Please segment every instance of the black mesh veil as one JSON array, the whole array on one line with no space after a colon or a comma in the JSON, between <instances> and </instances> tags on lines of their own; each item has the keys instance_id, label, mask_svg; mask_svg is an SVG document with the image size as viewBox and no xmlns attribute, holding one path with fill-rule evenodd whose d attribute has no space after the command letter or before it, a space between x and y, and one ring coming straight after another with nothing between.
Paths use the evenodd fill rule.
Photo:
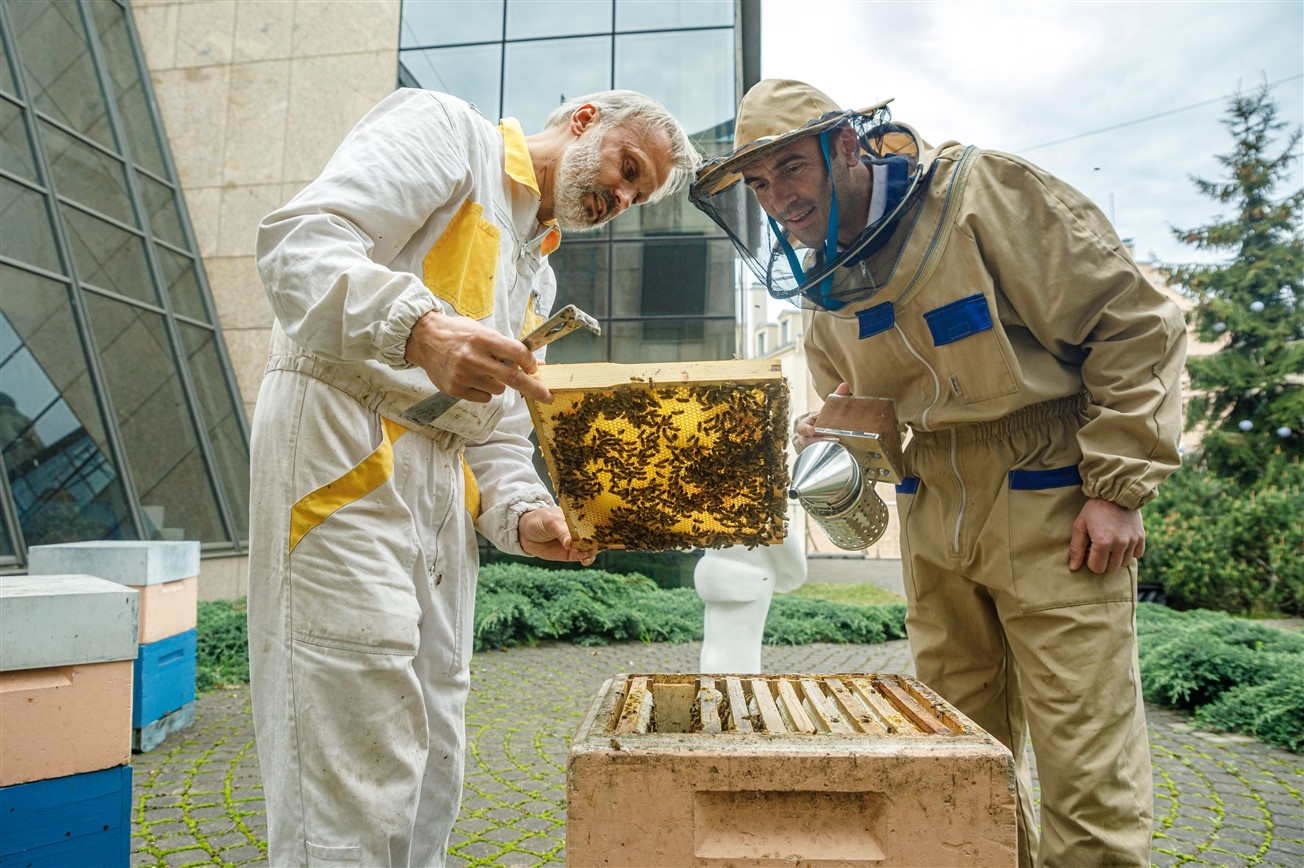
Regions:
<instances>
[{"instance_id":1,"label":"black mesh veil","mask_svg":"<svg viewBox=\"0 0 1304 868\"><path fill-rule=\"evenodd\" d=\"M740 157L729 155L704 162L689 193L693 203L727 233L754 276L774 298L823 309L836 310L848 302L873 294L874 281L824 280L844 265L862 261L883 246L903 217L916 210L925 185L918 161L920 145L910 128L891 123L887 108L879 107L869 112L845 111L830 114L811 122L796 136L787 137L771 146L750 149ZM750 189L742 182L741 173L748 165L775 153L805 135L815 135L849 125L855 130L861 148L861 159L869 165L876 184L875 196L883 196L888 205L850 244L840 246L831 262L822 251L812 250L789 233L784 234L788 250Z\"/></svg>"}]
</instances>

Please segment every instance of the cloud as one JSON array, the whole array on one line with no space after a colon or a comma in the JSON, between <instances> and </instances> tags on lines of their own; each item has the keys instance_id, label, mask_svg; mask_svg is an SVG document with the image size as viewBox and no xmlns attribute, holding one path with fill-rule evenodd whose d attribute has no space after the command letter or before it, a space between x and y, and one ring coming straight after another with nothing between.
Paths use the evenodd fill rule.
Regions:
<instances>
[{"instance_id":1,"label":"cloud","mask_svg":"<svg viewBox=\"0 0 1304 868\"><path fill-rule=\"evenodd\" d=\"M1220 123L1228 94L1299 74L1304 70L1304 4L1290 0L1279 2L848 2L844 0L764 0L762 74L798 78L818 86L843 106L864 105L893 95L893 117L914 126L933 144L949 138L1022 154L1078 187L1114 218L1121 235L1136 239L1138 256L1174 260L1199 258L1195 252L1171 240L1170 224L1189 228L1215 218L1220 206L1196 193L1189 176L1220 177L1215 155L1230 150L1233 139ZM1273 90L1282 118L1297 125L1304 121L1304 84L1296 77ZM1215 103L1158 118L1151 117L1208 100ZM1298 163L1290 188L1304 186ZM1122 129L1086 136L1082 135L1126 122Z\"/></svg>"}]
</instances>

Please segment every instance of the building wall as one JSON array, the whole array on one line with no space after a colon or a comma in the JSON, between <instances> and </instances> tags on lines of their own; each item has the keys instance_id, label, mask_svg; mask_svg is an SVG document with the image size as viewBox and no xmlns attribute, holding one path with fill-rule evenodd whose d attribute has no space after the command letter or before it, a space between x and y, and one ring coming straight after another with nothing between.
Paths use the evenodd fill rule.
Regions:
<instances>
[{"instance_id":1,"label":"building wall","mask_svg":"<svg viewBox=\"0 0 1304 868\"><path fill-rule=\"evenodd\" d=\"M317 175L341 139L373 105L396 88L400 0L133 0L134 17L245 408L250 419L261 380L273 316L255 269L254 240L258 221ZM200 579L201 599L233 598L245 594L245 557L204 559Z\"/></svg>"}]
</instances>

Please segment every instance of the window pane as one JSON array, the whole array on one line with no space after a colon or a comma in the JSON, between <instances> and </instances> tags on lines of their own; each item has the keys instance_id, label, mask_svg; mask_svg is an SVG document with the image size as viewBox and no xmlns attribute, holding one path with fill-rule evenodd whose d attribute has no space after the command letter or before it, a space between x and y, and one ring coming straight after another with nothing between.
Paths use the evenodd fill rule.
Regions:
<instances>
[{"instance_id":1,"label":"window pane","mask_svg":"<svg viewBox=\"0 0 1304 868\"><path fill-rule=\"evenodd\" d=\"M91 5L103 49L105 61L133 160L140 165L161 175L165 172L162 153L137 65L136 56L125 21L123 9L115 3L99 2Z\"/></svg>"},{"instance_id":2,"label":"window pane","mask_svg":"<svg viewBox=\"0 0 1304 868\"><path fill-rule=\"evenodd\" d=\"M7 564L12 564L15 560L15 549L12 541L8 522L6 517L3 512L0 512L0 562Z\"/></svg>"},{"instance_id":3,"label":"window pane","mask_svg":"<svg viewBox=\"0 0 1304 868\"><path fill-rule=\"evenodd\" d=\"M509 0L507 7L507 39L563 36L610 32L612 23L612 0Z\"/></svg>"},{"instance_id":4,"label":"window pane","mask_svg":"<svg viewBox=\"0 0 1304 868\"><path fill-rule=\"evenodd\" d=\"M87 293L86 304L140 501L148 520L147 535L153 538L197 539L204 542L227 542L208 475L199 448L161 315Z\"/></svg>"},{"instance_id":5,"label":"window pane","mask_svg":"<svg viewBox=\"0 0 1304 868\"><path fill-rule=\"evenodd\" d=\"M496 121L500 115L499 104L500 66L501 46L495 44L486 46L410 51L400 52L400 80L422 88L455 95L475 105L485 117Z\"/></svg>"},{"instance_id":6,"label":"window pane","mask_svg":"<svg viewBox=\"0 0 1304 868\"><path fill-rule=\"evenodd\" d=\"M16 94L16 89L9 65L9 58L3 42L0 40L0 91L11 94Z\"/></svg>"},{"instance_id":7,"label":"window pane","mask_svg":"<svg viewBox=\"0 0 1304 868\"><path fill-rule=\"evenodd\" d=\"M238 405L227 387L214 332L185 324L179 324L201 410L225 497L235 519L241 539L248 538L248 509L250 472L249 448L242 431Z\"/></svg>"},{"instance_id":8,"label":"window pane","mask_svg":"<svg viewBox=\"0 0 1304 868\"><path fill-rule=\"evenodd\" d=\"M51 225L46 210L45 196L6 179L0 179L0 251L6 256L58 273L63 271L58 256Z\"/></svg>"},{"instance_id":9,"label":"window pane","mask_svg":"<svg viewBox=\"0 0 1304 868\"><path fill-rule=\"evenodd\" d=\"M199 283L196 274L194 261L188 257L181 255L161 246L156 246L169 298L174 312L205 322L210 322L209 316L204 307Z\"/></svg>"},{"instance_id":10,"label":"window pane","mask_svg":"<svg viewBox=\"0 0 1304 868\"><path fill-rule=\"evenodd\" d=\"M503 114L518 118L527 135L541 130L547 115L567 99L611 88L611 36L511 44L507 45Z\"/></svg>"},{"instance_id":11,"label":"window pane","mask_svg":"<svg viewBox=\"0 0 1304 868\"><path fill-rule=\"evenodd\" d=\"M150 225L155 236L180 247L186 247L187 244L182 226L173 189L141 173L137 173Z\"/></svg>"},{"instance_id":12,"label":"window pane","mask_svg":"<svg viewBox=\"0 0 1304 868\"><path fill-rule=\"evenodd\" d=\"M503 24L503 0L402 0L400 48L501 40Z\"/></svg>"},{"instance_id":13,"label":"window pane","mask_svg":"<svg viewBox=\"0 0 1304 868\"><path fill-rule=\"evenodd\" d=\"M0 294L0 387L0 435L7 474L17 509L20 528L28 546L81 540L135 538L120 477L105 443L104 428L69 305L66 286L10 267L0 266L0 278L6 290Z\"/></svg>"},{"instance_id":14,"label":"window pane","mask_svg":"<svg viewBox=\"0 0 1304 868\"><path fill-rule=\"evenodd\" d=\"M122 161L90 146L47 123L41 122L39 128L50 163L54 188L59 196L71 199L129 225L136 225L131 206Z\"/></svg>"},{"instance_id":15,"label":"window pane","mask_svg":"<svg viewBox=\"0 0 1304 868\"><path fill-rule=\"evenodd\" d=\"M621 0L616 5L616 23L618 31L643 30L659 30L692 27L732 26L734 22L734 0Z\"/></svg>"},{"instance_id":16,"label":"window pane","mask_svg":"<svg viewBox=\"0 0 1304 868\"><path fill-rule=\"evenodd\" d=\"M612 361L619 363L654 362L670 362L731 359L736 349L736 327L733 318L717 320L690 319L646 321L619 321L609 325Z\"/></svg>"},{"instance_id":17,"label":"window pane","mask_svg":"<svg viewBox=\"0 0 1304 868\"><path fill-rule=\"evenodd\" d=\"M152 304L159 304L147 266L142 239L137 235L65 205L62 211L79 277L83 282Z\"/></svg>"},{"instance_id":18,"label":"window pane","mask_svg":"<svg viewBox=\"0 0 1304 868\"><path fill-rule=\"evenodd\" d=\"M734 312L734 252L728 241L711 241L699 236L672 236L640 243L614 244L613 295L613 315L647 317L732 316Z\"/></svg>"},{"instance_id":19,"label":"window pane","mask_svg":"<svg viewBox=\"0 0 1304 868\"><path fill-rule=\"evenodd\" d=\"M115 146L100 88L93 67L79 13L79 5L74 3L23 2L6 4L31 92L32 105L63 123L111 148Z\"/></svg>"},{"instance_id":20,"label":"window pane","mask_svg":"<svg viewBox=\"0 0 1304 868\"><path fill-rule=\"evenodd\" d=\"M587 242L564 240L560 248L548 257L556 276L558 288L554 311L572 303L593 317L602 318L608 315L608 257L609 245L604 242Z\"/></svg>"},{"instance_id":21,"label":"window pane","mask_svg":"<svg viewBox=\"0 0 1304 868\"><path fill-rule=\"evenodd\" d=\"M19 108L10 102L0 99L0 168L33 181L37 179L34 161L22 114Z\"/></svg>"},{"instance_id":22,"label":"window pane","mask_svg":"<svg viewBox=\"0 0 1304 868\"><path fill-rule=\"evenodd\" d=\"M732 67L720 59L734 56L733 29L696 32L624 35L615 38L615 87L643 92L662 102L681 122L690 134L695 135L733 119L736 111L735 88Z\"/></svg>"}]
</instances>

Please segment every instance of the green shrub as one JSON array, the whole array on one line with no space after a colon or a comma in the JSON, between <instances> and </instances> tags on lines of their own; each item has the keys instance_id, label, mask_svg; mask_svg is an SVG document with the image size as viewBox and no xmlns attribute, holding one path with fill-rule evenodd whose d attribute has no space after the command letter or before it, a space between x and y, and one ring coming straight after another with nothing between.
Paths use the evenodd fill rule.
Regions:
<instances>
[{"instance_id":1,"label":"green shrub","mask_svg":"<svg viewBox=\"0 0 1304 868\"><path fill-rule=\"evenodd\" d=\"M201 694L217 687L249 683L248 650L245 598L234 601L199 601L197 608L196 689Z\"/></svg>"},{"instance_id":2,"label":"green shrub","mask_svg":"<svg viewBox=\"0 0 1304 868\"><path fill-rule=\"evenodd\" d=\"M1146 507L1147 550L1141 561L1141 579L1164 584L1168 604L1178 609L1214 609L1241 614L1304 614L1304 523L1298 519L1304 512L1304 469L1298 460L1278 454L1266 465L1251 488L1192 466L1184 466L1164 483L1156 500Z\"/></svg>"},{"instance_id":3,"label":"green shrub","mask_svg":"<svg viewBox=\"0 0 1304 868\"><path fill-rule=\"evenodd\" d=\"M519 563L492 563L482 568L479 579L474 632L476 649L501 648L547 640L564 640L586 645L628 640L682 642L701 636L702 606L694 591L687 589L660 589L650 580L638 574L618 575L594 569L556 570Z\"/></svg>"},{"instance_id":4,"label":"green shrub","mask_svg":"<svg viewBox=\"0 0 1304 868\"><path fill-rule=\"evenodd\" d=\"M1150 604L1138 605L1138 633L1143 690L1148 701L1193 711L1198 722L1213 729L1250 733L1264 741L1298 751L1304 747L1304 636L1212 611L1179 612Z\"/></svg>"},{"instance_id":5,"label":"green shrub","mask_svg":"<svg viewBox=\"0 0 1304 868\"><path fill-rule=\"evenodd\" d=\"M833 603L807 597L777 594L772 601L765 628L764 643L772 645L793 645L817 643L877 644L890 639L904 638L905 604L892 604L884 606L861 606Z\"/></svg>"},{"instance_id":6,"label":"green shrub","mask_svg":"<svg viewBox=\"0 0 1304 868\"><path fill-rule=\"evenodd\" d=\"M1243 685L1231 688L1210 704L1196 710L1195 717L1202 724L1214 730L1248 733L1267 743L1279 745L1297 753L1304 752L1304 667L1297 658L1294 665L1281 668L1274 677L1252 685Z\"/></svg>"}]
</instances>

